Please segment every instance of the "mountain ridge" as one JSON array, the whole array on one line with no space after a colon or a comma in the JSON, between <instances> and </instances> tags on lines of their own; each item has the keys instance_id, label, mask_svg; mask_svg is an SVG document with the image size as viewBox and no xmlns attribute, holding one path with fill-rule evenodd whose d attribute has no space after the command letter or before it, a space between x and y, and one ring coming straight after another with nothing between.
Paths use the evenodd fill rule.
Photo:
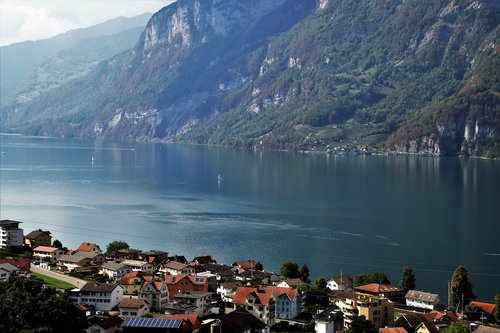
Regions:
<instances>
[{"instance_id":1,"label":"mountain ridge","mask_svg":"<svg viewBox=\"0 0 500 333\"><path fill-rule=\"evenodd\" d=\"M409 152L393 133L419 119L434 119L425 115L432 107L458 95L480 64L491 58L500 38L500 7L487 0L390 1L386 2L336 0L306 1L282 0L258 9L259 3L246 4L238 1L200 0L180 0L154 14L133 50L102 62L87 76L18 109L3 109L4 119L2 126L35 134L73 136L90 136L117 139L161 140L216 144L261 149L323 149L334 146L371 147L397 152ZM496 155L496 150L474 149L440 149L436 154ZM428 154L427 148L414 153Z\"/></svg>"}]
</instances>

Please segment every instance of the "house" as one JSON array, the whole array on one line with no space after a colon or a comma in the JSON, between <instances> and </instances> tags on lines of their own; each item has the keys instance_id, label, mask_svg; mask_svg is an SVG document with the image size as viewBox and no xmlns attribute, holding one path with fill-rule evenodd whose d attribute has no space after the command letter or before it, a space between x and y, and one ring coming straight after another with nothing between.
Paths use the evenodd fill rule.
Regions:
<instances>
[{"instance_id":1,"label":"house","mask_svg":"<svg viewBox=\"0 0 500 333\"><path fill-rule=\"evenodd\" d=\"M74 255L63 255L56 259L56 264L60 270L65 271L70 271L81 268L85 268L91 270L98 268L92 264L92 258L90 258Z\"/></svg>"},{"instance_id":2,"label":"house","mask_svg":"<svg viewBox=\"0 0 500 333\"><path fill-rule=\"evenodd\" d=\"M102 253L102 252L99 246L93 243L83 242L76 251L77 252L89 252Z\"/></svg>"},{"instance_id":3,"label":"house","mask_svg":"<svg viewBox=\"0 0 500 333\"><path fill-rule=\"evenodd\" d=\"M106 262L105 256L101 253L95 252L76 252L72 255L75 256L77 256L85 258L90 258L92 263L98 266L102 265L105 261Z\"/></svg>"},{"instance_id":4,"label":"house","mask_svg":"<svg viewBox=\"0 0 500 333\"><path fill-rule=\"evenodd\" d=\"M131 296L123 298L119 305L120 316L125 317L142 317L149 313L150 306L144 299L140 298L133 298Z\"/></svg>"},{"instance_id":5,"label":"house","mask_svg":"<svg viewBox=\"0 0 500 333\"><path fill-rule=\"evenodd\" d=\"M197 291L187 291L178 293L173 296L173 302L169 303L166 308L166 314L180 314L195 315L199 317L204 317L211 313L211 308L210 304L212 300L213 293L209 292Z\"/></svg>"},{"instance_id":6,"label":"house","mask_svg":"<svg viewBox=\"0 0 500 333\"><path fill-rule=\"evenodd\" d=\"M409 290L406 294L405 298L406 300L406 305L419 308L428 309L432 310L436 304L437 305L440 301L437 294L429 293L421 291Z\"/></svg>"},{"instance_id":7,"label":"house","mask_svg":"<svg viewBox=\"0 0 500 333\"><path fill-rule=\"evenodd\" d=\"M169 297L167 284L163 281L145 281L140 288L138 293L139 297L147 301L150 306L150 311L162 312L167 305Z\"/></svg>"},{"instance_id":8,"label":"house","mask_svg":"<svg viewBox=\"0 0 500 333\"><path fill-rule=\"evenodd\" d=\"M355 287L355 291L362 294L383 297L387 298L393 302L402 303L404 299L405 293L403 289L396 287L384 284L371 283L366 285Z\"/></svg>"},{"instance_id":9,"label":"house","mask_svg":"<svg viewBox=\"0 0 500 333\"><path fill-rule=\"evenodd\" d=\"M155 266L158 265L166 259L168 258L168 253L166 252L155 250L149 250L151 251L146 251L141 253L141 255L142 259Z\"/></svg>"},{"instance_id":10,"label":"house","mask_svg":"<svg viewBox=\"0 0 500 333\"><path fill-rule=\"evenodd\" d=\"M278 283L277 286L277 287L290 288L298 288L305 283L299 278L294 278L292 279L285 279Z\"/></svg>"},{"instance_id":11,"label":"house","mask_svg":"<svg viewBox=\"0 0 500 333\"><path fill-rule=\"evenodd\" d=\"M320 333L334 333L343 329L343 314L337 306L334 305L327 308L319 313L314 317L315 321L315 332Z\"/></svg>"},{"instance_id":12,"label":"house","mask_svg":"<svg viewBox=\"0 0 500 333\"><path fill-rule=\"evenodd\" d=\"M439 333L439 331L437 327L432 323L426 322L421 322L415 329L415 333Z\"/></svg>"},{"instance_id":13,"label":"house","mask_svg":"<svg viewBox=\"0 0 500 333\"><path fill-rule=\"evenodd\" d=\"M115 250L116 251L110 253L106 253L106 256L113 259L117 261L128 260L139 260L141 257L142 251L138 249L134 249L129 248L125 249Z\"/></svg>"},{"instance_id":14,"label":"house","mask_svg":"<svg viewBox=\"0 0 500 333\"><path fill-rule=\"evenodd\" d=\"M489 326L488 326L481 325L477 327L475 331L474 329L474 333L500 333L500 328L497 328Z\"/></svg>"},{"instance_id":15,"label":"house","mask_svg":"<svg viewBox=\"0 0 500 333\"><path fill-rule=\"evenodd\" d=\"M123 328L123 333L143 333L152 332L156 333L177 332L182 332L182 320L170 319L146 318L126 318L122 326Z\"/></svg>"},{"instance_id":16,"label":"house","mask_svg":"<svg viewBox=\"0 0 500 333\"><path fill-rule=\"evenodd\" d=\"M261 320L256 317L251 313L244 309L238 309L224 315L219 318L221 326L221 332L228 333L261 333L268 332L267 325Z\"/></svg>"},{"instance_id":17,"label":"house","mask_svg":"<svg viewBox=\"0 0 500 333\"><path fill-rule=\"evenodd\" d=\"M48 231L43 231L40 229L33 231L28 234L24 237L24 244L30 247L30 248L34 248L38 246L43 246L50 247L52 243L52 237L50 232Z\"/></svg>"},{"instance_id":18,"label":"house","mask_svg":"<svg viewBox=\"0 0 500 333\"><path fill-rule=\"evenodd\" d=\"M123 319L118 316L113 316L107 318L96 321L89 326L86 331L88 333L114 333L120 330L121 327L123 322Z\"/></svg>"},{"instance_id":19,"label":"house","mask_svg":"<svg viewBox=\"0 0 500 333\"><path fill-rule=\"evenodd\" d=\"M302 311L302 302L300 294L296 288L282 288L271 286L266 287L238 287L233 298L234 309L245 309L264 321L268 325L272 326L274 323L274 318L292 319L299 315Z\"/></svg>"},{"instance_id":20,"label":"house","mask_svg":"<svg viewBox=\"0 0 500 333\"><path fill-rule=\"evenodd\" d=\"M196 275L200 277L206 277L206 278L208 282L208 290L214 292L217 290L218 283L217 279L217 275L207 271L205 272L198 272Z\"/></svg>"},{"instance_id":21,"label":"house","mask_svg":"<svg viewBox=\"0 0 500 333\"><path fill-rule=\"evenodd\" d=\"M259 270L259 268L262 269L261 265L259 265L258 261L252 260L244 260L242 261L237 261L232 264L233 268L235 268L239 270Z\"/></svg>"},{"instance_id":22,"label":"house","mask_svg":"<svg viewBox=\"0 0 500 333\"><path fill-rule=\"evenodd\" d=\"M11 248L22 247L24 238L23 235L23 229L19 228L19 224L23 222L21 222L10 220L0 220L0 248Z\"/></svg>"},{"instance_id":23,"label":"house","mask_svg":"<svg viewBox=\"0 0 500 333\"><path fill-rule=\"evenodd\" d=\"M236 289L243 286L242 282L238 281L234 281L232 282L226 282L220 283L218 287L216 292L221 296L221 300L227 302L232 302L235 292L236 294Z\"/></svg>"},{"instance_id":24,"label":"house","mask_svg":"<svg viewBox=\"0 0 500 333\"><path fill-rule=\"evenodd\" d=\"M170 261L161 265L159 270L164 273L167 274L174 275L193 274L195 273L195 269L194 267L187 264L182 263L174 261Z\"/></svg>"},{"instance_id":25,"label":"house","mask_svg":"<svg viewBox=\"0 0 500 333\"><path fill-rule=\"evenodd\" d=\"M364 315L366 319L371 321L375 326L377 328L384 327L393 321L394 315L394 303L390 302L389 299L382 297L366 295L350 292L335 291L330 294L334 302L340 309L344 315L344 328L349 329L351 326L352 319L357 316Z\"/></svg>"},{"instance_id":26,"label":"house","mask_svg":"<svg viewBox=\"0 0 500 333\"><path fill-rule=\"evenodd\" d=\"M180 292L193 291L199 291L208 292L208 281L206 277L194 275L165 275L165 281L168 287L169 300L172 301L174 295Z\"/></svg>"},{"instance_id":27,"label":"house","mask_svg":"<svg viewBox=\"0 0 500 333\"><path fill-rule=\"evenodd\" d=\"M12 264L5 263L4 264L0 264L0 282L6 282L10 281L11 276L13 273L13 269L15 269L17 268L11 265Z\"/></svg>"},{"instance_id":28,"label":"house","mask_svg":"<svg viewBox=\"0 0 500 333\"><path fill-rule=\"evenodd\" d=\"M203 266L209 264L214 264L218 263L209 255L205 255L207 256L198 256L194 258L193 257L192 263Z\"/></svg>"},{"instance_id":29,"label":"house","mask_svg":"<svg viewBox=\"0 0 500 333\"><path fill-rule=\"evenodd\" d=\"M476 301L472 301L468 304L478 307L484 313L492 316L495 308L495 304L491 303L480 302Z\"/></svg>"},{"instance_id":30,"label":"house","mask_svg":"<svg viewBox=\"0 0 500 333\"><path fill-rule=\"evenodd\" d=\"M19 271L29 272L30 270L30 268L31 262L29 258L25 258L9 259L4 258L0 259L0 264L5 263L9 263L19 269Z\"/></svg>"},{"instance_id":31,"label":"house","mask_svg":"<svg viewBox=\"0 0 500 333\"><path fill-rule=\"evenodd\" d=\"M203 265L204 270L205 270L212 273L216 275L216 278L218 282L225 282L234 281L235 279L235 275L233 271L231 269L232 267L227 265L219 264L205 264L207 265Z\"/></svg>"},{"instance_id":32,"label":"house","mask_svg":"<svg viewBox=\"0 0 500 333\"><path fill-rule=\"evenodd\" d=\"M73 289L70 293L70 298L73 302L86 305L87 306L92 306L97 311L110 311L122 301L123 297L123 289L119 285L93 282L88 282L80 289Z\"/></svg>"},{"instance_id":33,"label":"house","mask_svg":"<svg viewBox=\"0 0 500 333\"><path fill-rule=\"evenodd\" d=\"M139 272L132 272L121 277L119 282L120 286L124 289L124 295L137 295L141 287L145 281L152 281L154 277L150 274Z\"/></svg>"},{"instance_id":34,"label":"house","mask_svg":"<svg viewBox=\"0 0 500 333\"><path fill-rule=\"evenodd\" d=\"M144 273L153 274L154 269L153 265L144 261L134 260L124 260L123 262L122 260L122 264L127 266L131 268L134 271L139 271Z\"/></svg>"},{"instance_id":35,"label":"house","mask_svg":"<svg viewBox=\"0 0 500 333\"><path fill-rule=\"evenodd\" d=\"M102 265L99 274L107 276L109 279L113 279L114 280L119 279L123 276L132 272L132 269L122 263L112 262L114 261L108 261Z\"/></svg>"},{"instance_id":36,"label":"house","mask_svg":"<svg viewBox=\"0 0 500 333\"><path fill-rule=\"evenodd\" d=\"M201 321L199 317L195 315L176 314L174 315L163 315L162 317L163 319L178 320L182 320L183 322L182 327L182 331L185 332L189 332L196 333L201 330L202 325Z\"/></svg>"},{"instance_id":37,"label":"house","mask_svg":"<svg viewBox=\"0 0 500 333\"><path fill-rule=\"evenodd\" d=\"M50 259L50 261L52 261L62 256L65 252L62 250L58 248L47 246L38 246L33 249L33 255L41 259Z\"/></svg>"},{"instance_id":38,"label":"house","mask_svg":"<svg viewBox=\"0 0 500 333\"><path fill-rule=\"evenodd\" d=\"M426 327L420 327L420 330L428 330L433 331L435 327L436 329L440 329L444 328L448 326L453 322L458 322L459 320L457 315L452 311L448 311L440 312L436 311L432 311L428 313L407 313L402 316L397 320L396 325L404 327L409 333L413 333L416 332L418 326L422 323L426 323Z\"/></svg>"},{"instance_id":39,"label":"house","mask_svg":"<svg viewBox=\"0 0 500 333\"><path fill-rule=\"evenodd\" d=\"M331 278L331 279L327 281L327 288L328 288L333 291L335 290L344 291L352 291L353 289L353 281L349 276L345 275L341 275L339 276L335 276Z\"/></svg>"}]
</instances>

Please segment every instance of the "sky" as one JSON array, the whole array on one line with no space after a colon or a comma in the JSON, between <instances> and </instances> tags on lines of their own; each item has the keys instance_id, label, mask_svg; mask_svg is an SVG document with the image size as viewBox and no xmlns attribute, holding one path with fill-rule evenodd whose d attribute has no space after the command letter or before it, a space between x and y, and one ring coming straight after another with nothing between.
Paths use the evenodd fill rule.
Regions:
<instances>
[{"instance_id":1,"label":"sky","mask_svg":"<svg viewBox=\"0 0 500 333\"><path fill-rule=\"evenodd\" d=\"M72 29L91 26L120 16L131 17L147 12L154 13L175 0L0 0L0 46L22 41L48 38Z\"/></svg>"}]
</instances>

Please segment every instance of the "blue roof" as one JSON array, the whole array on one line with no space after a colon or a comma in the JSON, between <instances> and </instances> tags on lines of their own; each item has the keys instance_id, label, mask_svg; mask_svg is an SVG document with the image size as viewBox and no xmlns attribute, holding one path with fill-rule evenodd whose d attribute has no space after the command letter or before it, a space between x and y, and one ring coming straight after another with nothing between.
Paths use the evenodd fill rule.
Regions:
<instances>
[{"instance_id":1,"label":"blue roof","mask_svg":"<svg viewBox=\"0 0 500 333\"><path fill-rule=\"evenodd\" d=\"M182 322L181 320L169 319L142 318L127 318L124 322L123 327L127 327L150 328L171 328L176 329L180 328Z\"/></svg>"}]
</instances>

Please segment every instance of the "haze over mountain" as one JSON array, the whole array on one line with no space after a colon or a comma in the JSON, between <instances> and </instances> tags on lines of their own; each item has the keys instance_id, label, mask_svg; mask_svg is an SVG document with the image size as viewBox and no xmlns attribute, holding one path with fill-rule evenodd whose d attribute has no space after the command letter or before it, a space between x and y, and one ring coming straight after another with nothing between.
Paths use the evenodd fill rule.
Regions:
<instances>
[{"instance_id":1,"label":"haze over mountain","mask_svg":"<svg viewBox=\"0 0 500 333\"><path fill-rule=\"evenodd\" d=\"M66 33L42 40L22 42L0 47L1 84L0 97L3 106L10 97L16 99L20 102L24 102L33 98L70 80L84 75L99 61L131 48L137 41L152 14L146 13L131 18L119 17L91 27L72 30Z\"/></svg>"},{"instance_id":2,"label":"haze over mountain","mask_svg":"<svg viewBox=\"0 0 500 333\"><path fill-rule=\"evenodd\" d=\"M2 128L6 130L42 135L181 141L259 148L308 149L346 144L385 147L388 151L433 154L468 154L480 156L500 156L499 68L500 4L490 0L392 0L388 1L312 0L258 0L245 2L238 0L180 0L154 14L134 48L102 62L86 75L23 104L11 104L2 108Z\"/></svg>"}]
</instances>

